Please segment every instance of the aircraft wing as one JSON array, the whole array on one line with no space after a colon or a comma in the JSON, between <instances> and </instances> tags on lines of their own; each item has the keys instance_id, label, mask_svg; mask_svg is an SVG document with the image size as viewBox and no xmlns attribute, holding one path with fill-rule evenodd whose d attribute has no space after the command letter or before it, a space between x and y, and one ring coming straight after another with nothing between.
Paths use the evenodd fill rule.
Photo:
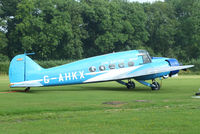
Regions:
<instances>
[{"instance_id":1,"label":"aircraft wing","mask_svg":"<svg viewBox=\"0 0 200 134\"><path fill-rule=\"evenodd\" d=\"M101 72L96 76L93 77L83 82L85 83L92 82L105 81L114 80L130 78L134 78L136 77L149 75L154 74L165 72L167 72L179 70L190 68L194 66L194 65L176 66L171 66L165 67L167 66L152 67L150 66L146 68L142 65L139 66L126 68L113 70ZM93 72L94 73L89 73L85 75L95 75L98 73Z\"/></svg>"},{"instance_id":2,"label":"aircraft wing","mask_svg":"<svg viewBox=\"0 0 200 134\"><path fill-rule=\"evenodd\" d=\"M175 71L177 70L181 70L193 67L195 65L187 65L183 66L178 66L164 67L159 67L159 68L157 67L153 68L149 68L138 70L138 71L136 70L132 72L130 72L130 76L132 77L136 77L149 75L154 74L165 72Z\"/></svg>"}]
</instances>

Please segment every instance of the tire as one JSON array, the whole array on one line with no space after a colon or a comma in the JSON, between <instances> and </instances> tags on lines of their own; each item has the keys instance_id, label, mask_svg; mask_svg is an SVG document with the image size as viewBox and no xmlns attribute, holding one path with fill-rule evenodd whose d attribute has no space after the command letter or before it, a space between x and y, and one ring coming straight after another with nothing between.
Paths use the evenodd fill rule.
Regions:
<instances>
[{"instance_id":1,"label":"tire","mask_svg":"<svg viewBox=\"0 0 200 134\"><path fill-rule=\"evenodd\" d=\"M135 88L135 83L131 81L129 81L126 86L127 86L128 89L133 88Z\"/></svg>"},{"instance_id":2,"label":"tire","mask_svg":"<svg viewBox=\"0 0 200 134\"><path fill-rule=\"evenodd\" d=\"M154 90L160 90L160 84L157 82L153 82L152 85L154 87L151 87L153 91Z\"/></svg>"},{"instance_id":3,"label":"tire","mask_svg":"<svg viewBox=\"0 0 200 134\"><path fill-rule=\"evenodd\" d=\"M126 85L129 90L130 88L132 87L128 84Z\"/></svg>"},{"instance_id":4,"label":"tire","mask_svg":"<svg viewBox=\"0 0 200 134\"><path fill-rule=\"evenodd\" d=\"M133 88L134 89L135 88L135 84L132 80L130 83L132 89Z\"/></svg>"}]
</instances>

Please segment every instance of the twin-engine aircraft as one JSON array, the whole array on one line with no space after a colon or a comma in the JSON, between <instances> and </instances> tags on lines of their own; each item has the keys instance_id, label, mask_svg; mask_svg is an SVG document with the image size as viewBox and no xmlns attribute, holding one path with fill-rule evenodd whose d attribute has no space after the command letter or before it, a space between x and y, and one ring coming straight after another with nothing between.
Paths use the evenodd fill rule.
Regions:
<instances>
[{"instance_id":1,"label":"twin-engine aircraft","mask_svg":"<svg viewBox=\"0 0 200 134\"><path fill-rule=\"evenodd\" d=\"M159 78L165 78L171 77L178 74L179 70L184 70L188 68L195 66L193 65L187 65L183 66L179 64L177 60L172 58L156 57L151 57L147 51L143 50L130 50L132 51L117 52L88 58L67 64L47 69L43 68L26 55L28 55L27 53L15 56L12 60L10 64L9 71L10 87L26 87L25 91L29 91L31 87L56 86L60 85L79 84L110 81L115 81L126 86L128 88L135 88L135 83L131 80L133 79L146 86L151 87L152 90L160 90L160 84L154 79ZM147 80L152 80L152 84L145 81ZM121 80L127 80L129 81L127 83Z\"/></svg>"}]
</instances>

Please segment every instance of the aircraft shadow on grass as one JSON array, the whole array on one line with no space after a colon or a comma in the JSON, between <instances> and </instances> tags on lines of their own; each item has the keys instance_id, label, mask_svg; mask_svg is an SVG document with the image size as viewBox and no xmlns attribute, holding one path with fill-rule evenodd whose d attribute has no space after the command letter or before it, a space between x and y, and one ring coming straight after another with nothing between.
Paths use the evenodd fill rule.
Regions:
<instances>
[{"instance_id":1,"label":"aircraft shadow on grass","mask_svg":"<svg viewBox=\"0 0 200 134\"><path fill-rule=\"evenodd\" d=\"M48 87L44 88L37 89L35 88L34 90L30 90L29 93L35 93L50 92L74 92L79 91L77 92L93 91L106 91L110 92L108 91L124 92L153 92L147 88L143 87L141 87L133 89L129 89L121 87L107 87L91 86L82 87L84 86L79 87L77 86L75 87L70 88L72 89L66 88L59 88L59 87L55 89L50 88L49 90ZM23 93L27 93L23 90L11 90L11 92Z\"/></svg>"}]
</instances>

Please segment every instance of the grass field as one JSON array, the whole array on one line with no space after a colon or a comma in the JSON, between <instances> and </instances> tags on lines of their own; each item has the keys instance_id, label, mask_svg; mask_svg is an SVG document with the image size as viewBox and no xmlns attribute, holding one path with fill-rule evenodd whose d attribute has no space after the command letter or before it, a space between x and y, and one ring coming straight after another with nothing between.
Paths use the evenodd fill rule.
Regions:
<instances>
[{"instance_id":1,"label":"grass field","mask_svg":"<svg viewBox=\"0 0 200 134\"><path fill-rule=\"evenodd\" d=\"M163 81L161 90L157 91L153 91L149 88L136 83L137 88L133 90L127 89L123 86L115 82L111 82L92 84L79 85L56 87L35 88L31 88L31 92L27 93L22 92L8 93L1 93L10 90L8 86L9 81L7 76L0 76L0 134L112 134L164 134L200 134L200 99L191 97L196 93L200 87L200 76L183 76L175 78L171 78ZM20 89L11 89L15 91Z\"/></svg>"}]
</instances>

